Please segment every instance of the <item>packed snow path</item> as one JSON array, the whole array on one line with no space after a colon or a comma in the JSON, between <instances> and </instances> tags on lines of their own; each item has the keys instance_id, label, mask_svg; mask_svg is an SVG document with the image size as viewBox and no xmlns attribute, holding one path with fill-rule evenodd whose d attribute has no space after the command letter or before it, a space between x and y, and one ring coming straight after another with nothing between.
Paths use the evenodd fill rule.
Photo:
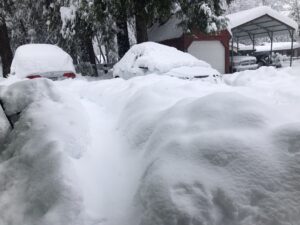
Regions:
<instances>
[{"instance_id":1,"label":"packed snow path","mask_svg":"<svg viewBox=\"0 0 300 225\"><path fill-rule=\"evenodd\" d=\"M272 68L263 68L257 71L238 73L219 82L197 80L191 81L163 76L150 75L125 81L121 79L102 81L89 81L82 79L54 82L42 79L21 81L12 79L2 81L0 93L7 114L16 118L15 127L1 148L0 163L0 224L9 225L163 225L298 225L300 220L300 112L299 69L276 70Z\"/></svg>"},{"instance_id":2,"label":"packed snow path","mask_svg":"<svg viewBox=\"0 0 300 225\"><path fill-rule=\"evenodd\" d=\"M91 133L90 146L80 159L75 162L77 171L83 190L84 207L87 212L87 220L91 220L93 224L122 224L128 213L128 208L132 202L134 190L134 186L137 182L139 172L136 171L137 161L133 158L128 150L127 144L119 133L115 128L115 121L105 109L88 100L84 99L80 101L88 113L89 123Z\"/></svg>"}]
</instances>

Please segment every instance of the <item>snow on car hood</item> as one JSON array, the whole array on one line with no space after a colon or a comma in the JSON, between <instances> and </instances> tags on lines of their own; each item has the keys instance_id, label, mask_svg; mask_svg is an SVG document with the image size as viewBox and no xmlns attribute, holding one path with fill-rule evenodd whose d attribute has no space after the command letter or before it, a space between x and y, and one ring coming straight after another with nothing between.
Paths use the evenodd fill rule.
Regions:
<instances>
[{"instance_id":1,"label":"snow on car hood","mask_svg":"<svg viewBox=\"0 0 300 225\"><path fill-rule=\"evenodd\" d=\"M216 70L212 68L208 67L201 67L197 66L193 67L189 67L183 66L185 67L180 67L173 69L172 69L166 73L165 74L165 75L182 78L202 78L215 75L220 75L220 73Z\"/></svg>"},{"instance_id":2,"label":"snow on car hood","mask_svg":"<svg viewBox=\"0 0 300 225\"><path fill-rule=\"evenodd\" d=\"M195 66L207 68L211 68L211 66L207 63L198 59L191 55L178 50L176 48L170 47L152 42L145 42L147 43L138 44L132 47L124 56L114 67L114 71L113 72L114 76L118 76L123 78L128 79L135 76L139 76L152 73L161 74L165 73L175 68L182 67L193 67Z\"/></svg>"},{"instance_id":3,"label":"snow on car hood","mask_svg":"<svg viewBox=\"0 0 300 225\"><path fill-rule=\"evenodd\" d=\"M11 67L11 73L23 78L29 75L50 72L66 71L75 72L75 67L74 69L73 61L69 54L68 54L60 48L56 46L47 44L28 44L19 47L16 51Z\"/></svg>"}]
</instances>

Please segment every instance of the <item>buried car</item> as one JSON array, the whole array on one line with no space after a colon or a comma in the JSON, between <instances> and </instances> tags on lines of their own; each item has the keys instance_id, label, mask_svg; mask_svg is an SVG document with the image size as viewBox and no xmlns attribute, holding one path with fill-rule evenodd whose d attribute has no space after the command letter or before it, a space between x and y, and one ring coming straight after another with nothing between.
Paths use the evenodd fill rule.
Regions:
<instances>
[{"instance_id":1,"label":"buried car","mask_svg":"<svg viewBox=\"0 0 300 225\"><path fill-rule=\"evenodd\" d=\"M258 68L260 66L257 64L257 60L256 57L252 56L248 56L236 55L237 56L233 56L233 62L232 64L233 72L238 72L248 70L254 70Z\"/></svg>"},{"instance_id":2,"label":"buried car","mask_svg":"<svg viewBox=\"0 0 300 225\"><path fill-rule=\"evenodd\" d=\"M68 78L75 78L76 76L75 68L71 56L60 48L54 45L46 44L26 44L28 45L23 45L17 48L11 67L11 74L16 76L20 78L27 78L31 79L38 78L48 78L54 80L58 80Z\"/></svg>"},{"instance_id":3,"label":"buried car","mask_svg":"<svg viewBox=\"0 0 300 225\"><path fill-rule=\"evenodd\" d=\"M129 79L133 77L147 75L149 74L166 75L186 79L201 78L205 78L209 77L214 78L221 76L219 72L211 67L208 63L202 61L187 53L180 51L175 48L152 42L145 42L145 43L134 45L114 67L113 70L113 75L115 78L118 77L125 79Z\"/></svg>"}]
</instances>

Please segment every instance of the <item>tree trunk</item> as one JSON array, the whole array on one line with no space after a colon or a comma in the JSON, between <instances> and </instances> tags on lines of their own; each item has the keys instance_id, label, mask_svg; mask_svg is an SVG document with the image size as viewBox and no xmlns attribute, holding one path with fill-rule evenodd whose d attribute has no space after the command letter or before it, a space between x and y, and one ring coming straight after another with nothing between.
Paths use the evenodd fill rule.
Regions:
<instances>
[{"instance_id":1,"label":"tree trunk","mask_svg":"<svg viewBox=\"0 0 300 225\"><path fill-rule=\"evenodd\" d=\"M147 27L147 23L143 16L139 15L136 15L136 31L137 39L137 43L147 42L148 40Z\"/></svg>"},{"instance_id":2,"label":"tree trunk","mask_svg":"<svg viewBox=\"0 0 300 225\"><path fill-rule=\"evenodd\" d=\"M94 71L94 75L97 76L98 76L98 74L96 66L96 57L93 46L92 38L91 37L86 39L86 48L89 58L89 60L93 67Z\"/></svg>"},{"instance_id":3,"label":"tree trunk","mask_svg":"<svg viewBox=\"0 0 300 225\"><path fill-rule=\"evenodd\" d=\"M7 77L10 72L10 67L12 62L13 56L12 51L10 45L10 41L9 39L7 27L5 21L1 21L1 18L0 21L0 56L2 61L3 71L3 76L6 77Z\"/></svg>"},{"instance_id":4,"label":"tree trunk","mask_svg":"<svg viewBox=\"0 0 300 225\"><path fill-rule=\"evenodd\" d=\"M145 2L142 0L137 0L135 3L135 13L136 27L137 43L147 42L148 41L147 26L147 13L145 9Z\"/></svg>"},{"instance_id":5,"label":"tree trunk","mask_svg":"<svg viewBox=\"0 0 300 225\"><path fill-rule=\"evenodd\" d=\"M116 15L116 23L118 30L117 36L118 50L118 54L120 60L130 48L128 32L127 21L127 12L125 2L124 0L123 1L121 0L120 9L118 15Z\"/></svg>"}]
</instances>

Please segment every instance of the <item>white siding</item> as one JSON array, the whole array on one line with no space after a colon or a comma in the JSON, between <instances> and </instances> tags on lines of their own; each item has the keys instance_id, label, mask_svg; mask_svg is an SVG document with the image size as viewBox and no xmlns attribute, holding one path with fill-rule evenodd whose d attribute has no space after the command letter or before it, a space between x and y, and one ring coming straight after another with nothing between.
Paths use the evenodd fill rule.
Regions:
<instances>
[{"instance_id":1,"label":"white siding","mask_svg":"<svg viewBox=\"0 0 300 225\"><path fill-rule=\"evenodd\" d=\"M222 44L221 42L216 40L217 41L195 41L190 45L187 52L199 59L205 61L211 65L214 69L218 70L221 74L225 74L225 48Z\"/></svg>"}]
</instances>

